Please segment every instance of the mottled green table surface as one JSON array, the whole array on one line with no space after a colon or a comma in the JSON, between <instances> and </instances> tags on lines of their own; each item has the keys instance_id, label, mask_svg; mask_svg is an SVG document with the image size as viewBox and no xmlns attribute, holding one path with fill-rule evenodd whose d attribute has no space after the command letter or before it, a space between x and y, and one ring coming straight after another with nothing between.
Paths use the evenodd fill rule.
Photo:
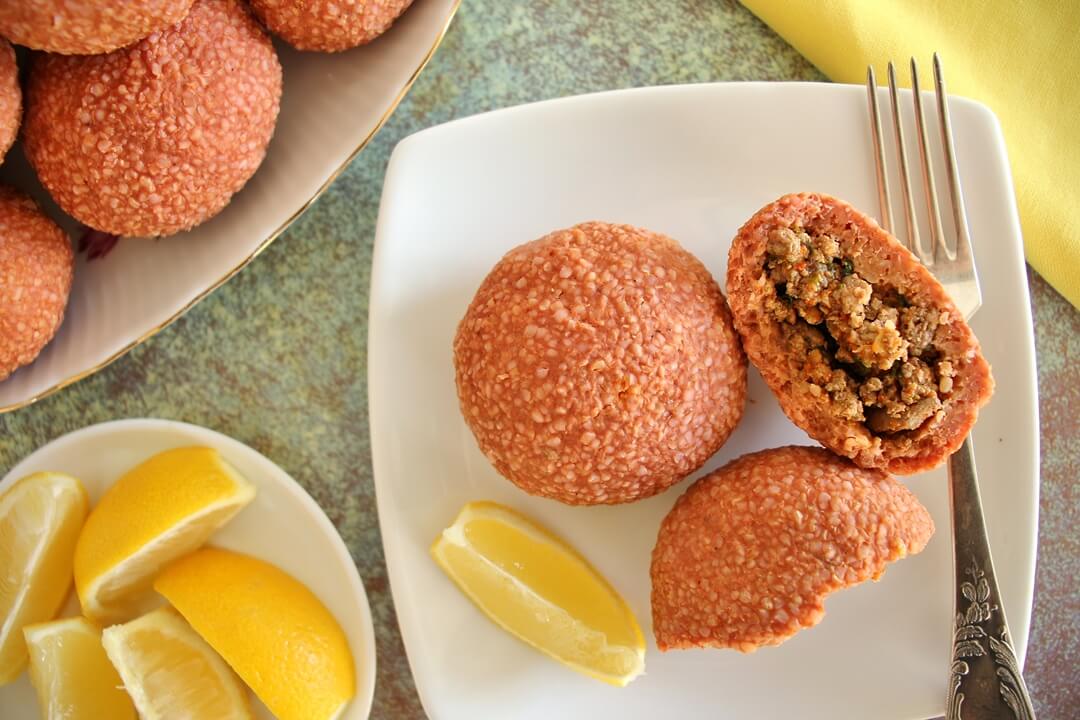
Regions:
<instances>
[{"instance_id":1,"label":"mottled green table surface","mask_svg":"<svg viewBox=\"0 0 1080 720\"><path fill-rule=\"evenodd\" d=\"M400 139L424 127L483 111L541 99L624 87L725 80L822 80L818 71L733 0L614 0L610 2L466 0L440 50L385 128L309 212L248 268L165 331L97 375L29 407L0 418L0 474L38 446L66 432L108 419L151 416L182 420L214 428L247 443L282 466L309 490L340 530L357 563L372 604L378 640L378 678L373 718L422 718L394 614L376 516L367 416L366 331L372 247L383 174L392 148ZM1041 511L1037 587L1026 675L1042 719L1076 718L1080 702L1077 579L1080 575L1080 540L1076 531L1080 453L1076 416L1080 411L1080 314L1034 273L1031 282L1038 358L1042 441Z\"/></svg>"}]
</instances>

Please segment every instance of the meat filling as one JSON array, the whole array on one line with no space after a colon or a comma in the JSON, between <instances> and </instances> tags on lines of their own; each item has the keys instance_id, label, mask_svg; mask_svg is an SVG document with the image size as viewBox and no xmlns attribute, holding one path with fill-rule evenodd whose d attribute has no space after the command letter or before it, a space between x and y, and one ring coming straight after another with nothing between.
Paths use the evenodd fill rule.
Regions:
<instances>
[{"instance_id":1,"label":"meat filling","mask_svg":"<svg viewBox=\"0 0 1080 720\"><path fill-rule=\"evenodd\" d=\"M850 259L843 257L837 239L827 234L809 234L801 229L778 228L768 236L765 269L776 292L766 299L766 310L779 322L789 325L788 349L793 357L804 358L804 371L812 394L828 402L834 415L845 420L864 423L874 433L898 433L916 430L943 415L942 404L952 390L953 363L941 357L933 342L941 311L911 302L890 285L869 282L856 272Z\"/></svg>"}]
</instances>

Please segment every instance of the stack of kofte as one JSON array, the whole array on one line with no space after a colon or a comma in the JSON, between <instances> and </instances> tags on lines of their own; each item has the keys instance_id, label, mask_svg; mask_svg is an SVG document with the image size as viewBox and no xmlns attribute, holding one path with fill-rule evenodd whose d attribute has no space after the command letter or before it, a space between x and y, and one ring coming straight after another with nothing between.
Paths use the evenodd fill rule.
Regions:
<instances>
[{"instance_id":1,"label":"stack of kofte","mask_svg":"<svg viewBox=\"0 0 1080 720\"><path fill-rule=\"evenodd\" d=\"M307 3L300 19L296 3L256 0L250 8L239 0L100 0L34 0L0 3L0 162L15 140L21 126L25 154L41 182L60 208L110 244L115 236L161 237L188 230L217 215L260 167L275 128L282 94L282 68L266 27L300 49L335 51L364 44L386 31L412 0L370 4ZM60 328L71 287L74 264L69 238L26 195L13 188L0 189L0 381L35 358ZM27 48L24 86L20 84L15 52L8 41Z\"/></svg>"}]
</instances>

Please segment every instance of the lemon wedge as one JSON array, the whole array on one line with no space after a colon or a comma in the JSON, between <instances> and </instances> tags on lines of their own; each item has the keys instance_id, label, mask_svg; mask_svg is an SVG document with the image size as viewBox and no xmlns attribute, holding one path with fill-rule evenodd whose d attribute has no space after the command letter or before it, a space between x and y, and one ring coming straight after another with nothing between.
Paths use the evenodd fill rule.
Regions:
<instances>
[{"instance_id":1,"label":"lemon wedge","mask_svg":"<svg viewBox=\"0 0 1080 720\"><path fill-rule=\"evenodd\" d=\"M355 667L346 637L332 614L306 586L271 564L243 554L207 547L173 563L161 573L153 586L231 666L279 720L327 720L338 717L355 693Z\"/></svg>"},{"instance_id":2,"label":"lemon wedge","mask_svg":"<svg viewBox=\"0 0 1080 720\"><path fill-rule=\"evenodd\" d=\"M230 466L213 448L186 447L163 452L152 457L117 480L90 514L76 546L74 562L75 583L84 614L102 623L118 622L129 619L144 608L141 601L157 573L169 562L196 549L255 497L255 487Z\"/></svg>"},{"instance_id":3,"label":"lemon wedge","mask_svg":"<svg viewBox=\"0 0 1080 720\"><path fill-rule=\"evenodd\" d=\"M109 661L103 649L100 629L84 618L78 617L29 626L23 630L30 657L30 677L42 708L42 717L48 720L136 720L136 711L129 696L123 689L119 675Z\"/></svg>"},{"instance_id":4,"label":"lemon wedge","mask_svg":"<svg viewBox=\"0 0 1080 720\"><path fill-rule=\"evenodd\" d=\"M247 720L252 717L246 690L220 656L171 608L162 607L128 623L107 628L102 632L102 642L108 658L116 669L142 720Z\"/></svg>"},{"instance_id":5,"label":"lemon wedge","mask_svg":"<svg viewBox=\"0 0 1080 720\"><path fill-rule=\"evenodd\" d=\"M637 620L624 600L579 553L541 526L513 510L491 502L467 503L451 526L442 532L430 549L437 564L491 620L525 642L576 671L617 686L625 686L644 671L644 639Z\"/></svg>"},{"instance_id":6,"label":"lemon wedge","mask_svg":"<svg viewBox=\"0 0 1080 720\"><path fill-rule=\"evenodd\" d=\"M36 473L20 480L0 496L0 685L12 681L20 674L27 660L27 650L21 630L27 625L53 619L65 598L72 583L72 553L87 512L88 501L85 489L77 478L58 473Z\"/></svg>"}]
</instances>

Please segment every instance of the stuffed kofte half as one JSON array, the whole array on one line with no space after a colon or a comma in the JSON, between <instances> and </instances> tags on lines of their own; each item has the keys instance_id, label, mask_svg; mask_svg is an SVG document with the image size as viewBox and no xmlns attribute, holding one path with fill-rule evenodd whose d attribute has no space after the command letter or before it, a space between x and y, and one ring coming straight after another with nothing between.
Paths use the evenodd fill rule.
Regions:
<instances>
[{"instance_id":1,"label":"stuffed kofte half","mask_svg":"<svg viewBox=\"0 0 1080 720\"><path fill-rule=\"evenodd\" d=\"M791 420L824 446L862 466L903 475L936 467L959 447L994 390L990 369L969 326L938 280L903 245L869 218L837 198L815 193L788 194L761 209L740 229L730 248L727 279L728 301L748 359L756 366Z\"/></svg>"}]
</instances>

